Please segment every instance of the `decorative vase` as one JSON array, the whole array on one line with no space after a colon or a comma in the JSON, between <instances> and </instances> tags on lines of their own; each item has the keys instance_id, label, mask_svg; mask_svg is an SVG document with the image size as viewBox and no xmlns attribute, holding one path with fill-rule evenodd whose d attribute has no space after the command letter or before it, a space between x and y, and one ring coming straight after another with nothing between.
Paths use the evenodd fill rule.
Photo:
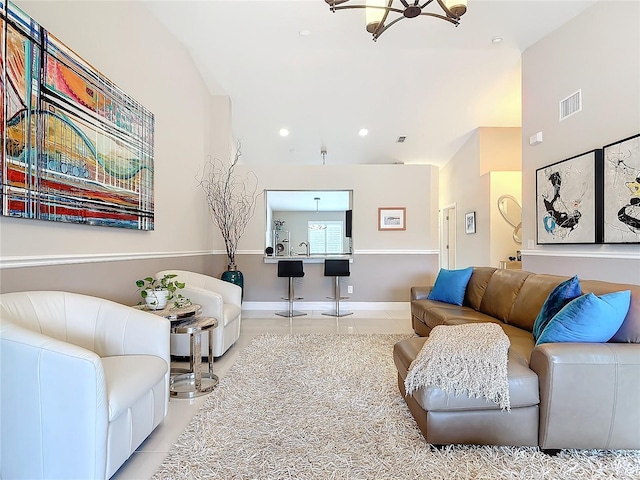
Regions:
<instances>
[{"instance_id":1,"label":"decorative vase","mask_svg":"<svg viewBox=\"0 0 640 480\"><path fill-rule=\"evenodd\" d=\"M236 265L232 263L233 264L229 264L226 271L222 273L221 278L224 281L237 285L242 288L241 301L243 298L244 291L243 287L244 283L244 279L243 275L241 271L237 270Z\"/></svg>"},{"instance_id":2,"label":"decorative vase","mask_svg":"<svg viewBox=\"0 0 640 480\"><path fill-rule=\"evenodd\" d=\"M161 310L165 308L168 302L169 292L168 290L160 290L146 289L147 296L146 294L145 300L147 307L151 310Z\"/></svg>"}]
</instances>

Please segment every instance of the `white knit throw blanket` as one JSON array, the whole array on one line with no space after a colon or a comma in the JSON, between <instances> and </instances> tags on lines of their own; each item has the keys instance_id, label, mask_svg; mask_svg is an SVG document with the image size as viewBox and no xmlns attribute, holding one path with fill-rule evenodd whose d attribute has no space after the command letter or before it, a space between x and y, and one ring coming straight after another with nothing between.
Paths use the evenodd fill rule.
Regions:
<instances>
[{"instance_id":1,"label":"white knit throw blanket","mask_svg":"<svg viewBox=\"0 0 640 480\"><path fill-rule=\"evenodd\" d=\"M437 326L432 329L427 340L415 360L411 363L405 382L406 396L430 384L448 393L459 395L466 392L470 396L478 397L483 396L496 403L503 409L510 411L510 402L507 371L507 360L510 343L509 339L500 326L494 323L475 323L452 326Z\"/></svg>"}]
</instances>

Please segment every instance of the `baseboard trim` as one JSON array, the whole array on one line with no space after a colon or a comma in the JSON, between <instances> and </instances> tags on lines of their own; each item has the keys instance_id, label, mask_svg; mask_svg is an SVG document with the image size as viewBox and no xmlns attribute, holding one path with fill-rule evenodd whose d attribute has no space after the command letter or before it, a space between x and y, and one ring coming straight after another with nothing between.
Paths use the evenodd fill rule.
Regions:
<instances>
[{"instance_id":1,"label":"baseboard trim","mask_svg":"<svg viewBox=\"0 0 640 480\"><path fill-rule=\"evenodd\" d=\"M350 302L342 301L340 304L342 309L346 311L379 310L406 311L410 311L410 302ZM242 303L242 310L252 311L256 311L264 310L268 311L277 310L287 310L288 306L288 302L254 302L246 301ZM295 304L295 309L304 311L319 310L332 310L335 306L335 302L331 301L323 302L309 302L297 301Z\"/></svg>"}]
</instances>

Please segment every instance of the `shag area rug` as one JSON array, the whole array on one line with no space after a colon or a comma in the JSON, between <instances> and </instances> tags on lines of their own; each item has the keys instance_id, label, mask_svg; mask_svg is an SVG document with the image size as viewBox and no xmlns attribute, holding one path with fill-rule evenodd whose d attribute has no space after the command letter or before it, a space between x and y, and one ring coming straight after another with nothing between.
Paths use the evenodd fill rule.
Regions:
<instances>
[{"instance_id":1,"label":"shag area rug","mask_svg":"<svg viewBox=\"0 0 640 480\"><path fill-rule=\"evenodd\" d=\"M156 473L154 479L423 479L640 479L640 451L563 451L554 458L533 448L452 445L438 451L425 442L397 389L397 372L392 359L392 346L407 335L327 335L311 334L285 335L265 334L255 338L241 353L237 361L193 418Z\"/></svg>"}]
</instances>

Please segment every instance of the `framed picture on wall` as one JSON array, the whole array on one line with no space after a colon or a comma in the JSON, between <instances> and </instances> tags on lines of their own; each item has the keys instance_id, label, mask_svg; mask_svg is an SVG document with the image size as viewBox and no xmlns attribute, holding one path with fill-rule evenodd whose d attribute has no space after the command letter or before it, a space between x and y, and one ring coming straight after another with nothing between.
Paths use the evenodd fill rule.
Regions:
<instances>
[{"instance_id":1,"label":"framed picture on wall","mask_svg":"<svg viewBox=\"0 0 640 480\"><path fill-rule=\"evenodd\" d=\"M380 207L378 210L378 230L406 230L406 207Z\"/></svg>"},{"instance_id":2,"label":"framed picture on wall","mask_svg":"<svg viewBox=\"0 0 640 480\"><path fill-rule=\"evenodd\" d=\"M640 243L640 134L638 134L603 147L604 167L604 204L603 208L604 234L604 243Z\"/></svg>"},{"instance_id":3,"label":"framed picture on wall","mask_svg":"<svg viewBox=\"0 0 640 480\"><path fill-rule=\"evenodd\" d=\"M465 233L468 234L472 234L476 233L476 217L475 210L474 212L470 212L465 214Z\"/></svg>"},{"instance_id":4,"label":"framed picture on wall","mask_svg":"<svg viewBox=\"0 0 640 480\"><path fill-rule=\"evenodd\" d=\"M536 172L536 224L538 244L590 244L602 242L602 149L596 149L535 170Z\"/></svg>"}]
</instances>

